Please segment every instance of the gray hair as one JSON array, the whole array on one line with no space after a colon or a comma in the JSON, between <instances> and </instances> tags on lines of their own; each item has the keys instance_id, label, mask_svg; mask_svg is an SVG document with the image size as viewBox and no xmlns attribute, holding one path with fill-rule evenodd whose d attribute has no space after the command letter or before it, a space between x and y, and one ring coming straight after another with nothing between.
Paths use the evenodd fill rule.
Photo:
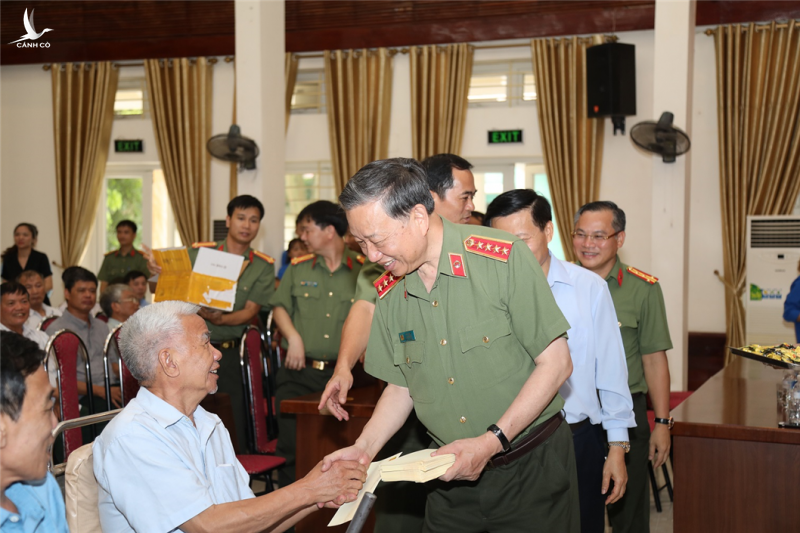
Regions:
<instances>
[{"instance_id":1,"label":"gray hair","mask_svg":"<svg viewBox=\"0 0 800 533\"><path fill-rule=\"evenodd\" d=\"M349 181L338 198L343 210L348 211L370 202L379 201L385 213L392 218L401 220L409 215L414 206L420 204L425 207L429 215L433 213L434 202L430 192L425 170L416 160L407 158L394 158L374 161L361 168Z\"/></svg>"},{"instance_id":2,"label":"gray hair","mask_svg":"<svg viewBox=\"0 0 800 533\"><path fill-rule=\"evenodd\" d=\"M101 295L99 304L107 317L111 317L113 312L112 305L114 303L119 303L122 297L122 293L125 291L131 291L130 286L124 284L116 283L108 286Z\"/></svg>"},{"instance_id":3,"label":"gray hair","mask_svg":"<svg viewBox=\"0 0 800 533\"><path fill-rule=\"evenodd\" d=\"M157 356L162 349L170 347L184 332L182 318L186 316L195 315L200 307L196 305L179 301L165 301L149 305L139 310L127 320L122 328L119 341L121 357L131 374L143 385L152 382L155 377Z\"/></svg>"},{"instance_id":4,"label":"gray hair","mask_svg":"<svg viewBox=\"0 0 800 533\"><path fill-rule=\"evenodd\" d=\"M615 232L620 232L625 231L626 223L626 216L623 210L618 207L617 204L611 201L594 201L586 204L579 208L574 217L574 226L576 226L581 215L585 212L590 212L611 211L613 216L612 222L612 226Z\"/></svg>"}]
</instances>

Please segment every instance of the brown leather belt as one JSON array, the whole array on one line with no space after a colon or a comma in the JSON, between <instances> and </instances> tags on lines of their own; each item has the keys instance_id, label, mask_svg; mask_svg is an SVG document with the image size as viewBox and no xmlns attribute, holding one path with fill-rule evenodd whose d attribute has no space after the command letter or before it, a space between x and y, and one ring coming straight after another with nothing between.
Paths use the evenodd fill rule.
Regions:
<instances>
[{"instance_id":1,"label":"brown leather belt","mask_svg":"<svg viewBox=\"0 0 800 533\"><path fill-rule=\"evenodd\" d=\"M326 361L314 360L306 357L306 366L313 368L320 371L326 368L335 364L335 361Z\"/></svg>"},{"instance_id":2,"label":"brown leather belt","mask_svg":"<svg viewBox=\"0 0 800 533\"><path fill-rule=\"evenodd\" d=\"M575 423L570 423L569 425L572 432L574 434L584 426L590 423L590 418L588 417L583 420L579 422Z\"/></svg>"},{"instance_id":3,"label":"brown leather belt","mask_svg":"<svg viewBox=\"0 0 800 533\"><path fill-rule=\"evenodd\" d=\"M211 343L215 348L220 349L227 349L234 348L238 347L240 343L240 339L232 339L225 341L220 342L212 341Z\"/></svg>"},{"instance_id":4,"label":"brown leather belt","mask_svg":"<svg viewBox=\"0 0 800 533\"><path fill-rule=\"evenodd\" d=\"M512 444L512 449L508 452L496 455L490 459L487 465L487 469L504 466L525 455L547 440L558 428L564 419L562 413L560 412L555 415L532 430L527 436L517 443Z\"/></svg>"}]
</instances>

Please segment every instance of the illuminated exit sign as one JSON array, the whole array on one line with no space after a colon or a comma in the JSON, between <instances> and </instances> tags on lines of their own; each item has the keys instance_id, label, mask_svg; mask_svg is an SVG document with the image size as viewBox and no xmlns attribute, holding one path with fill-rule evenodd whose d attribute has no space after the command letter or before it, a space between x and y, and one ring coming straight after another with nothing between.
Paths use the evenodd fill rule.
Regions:
<instances>
[{"instance_id":1,"label":"illuminated exit sign","mask_svg":"<svg viewBox=\"0 0 800 533\"><path fill-rule=\"evenodd\" d=\"M488 131L488 144L495 144L523 143L523 130L502 130Z\"/></svg>"},{"instance_id":2,"label":"illuminated exit sign","mask_svg":"<svg viewBox=\"0 0 800 533\"><path fill-rule=\"evenodd\" d=\"M115 140L115 152L120 153L143 153L143 140Z\"/></svg>"}]
</instances>

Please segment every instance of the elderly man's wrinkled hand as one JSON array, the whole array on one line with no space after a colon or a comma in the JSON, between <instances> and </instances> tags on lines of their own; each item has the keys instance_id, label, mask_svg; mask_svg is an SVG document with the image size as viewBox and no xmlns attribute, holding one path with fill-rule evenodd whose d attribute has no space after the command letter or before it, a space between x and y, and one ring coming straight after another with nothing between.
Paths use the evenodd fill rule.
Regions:
<instances>
[{"instance_id":1,"label":"elderly man's wrinkled hand","mask_svg":"<svg viewBox=\"0 0 800 533\"><path fill-rule=\"evenodd\" d=\"M323 504L330 507L337 506L355 500L366 479L366 467L356 461L343 460L336 462L323 471L323 462L318 463L314 468L303 480L313 492L313 498L318 505Z\"/></svg>"}]
</instances>

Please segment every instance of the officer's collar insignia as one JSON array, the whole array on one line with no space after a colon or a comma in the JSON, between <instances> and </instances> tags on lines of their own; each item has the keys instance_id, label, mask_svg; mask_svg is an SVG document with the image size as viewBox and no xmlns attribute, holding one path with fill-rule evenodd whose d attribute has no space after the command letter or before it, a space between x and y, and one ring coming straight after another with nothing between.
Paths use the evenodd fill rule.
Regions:
<instances>
[{"instance_id":1,"label":"officer's collar insignia","mask_svg":"<svg viewBox=\"0 0 800 533\"><path fill-rule=\"evenodd\" d=\"M310 253L312 254L307 254L303 256L292 259L291 262L292 265L296 265L310 260L315 258L317 254Z\"/></svg>"},{"instance_id":2,"label":"officer's collar insignia","mask_svg":"<svg viewBox=\"0 0 800 533\"><path fill-rule=\"evenodd\" d=\"M623 282L623 270L620 266L617 279L618 279L618 284L621 288L621 286Z\"/></svg>"},{"instance_id":3,"label":"officer's collar insignia","mask_svg":"<svg viewBox=\"0 0 800 533\"><path fill-rule=\"evenodd\" d=\"M253 254L263 260L270 264L274 264L274 258L268 255L258 251L252 251L252 255Z\"/></svg>"},{"instance_id":4,"label":"officer's collar insignia","mask_svg":"<svg viewBox=\"0 0 800 533\"><path fill-rule=\"evenodd\" d=\"M217 243L215 242L196 242L192 244L192 248L196 248L195 249L203 247L213 247L217 245Z\"/></svg>"},{"instance_id":5,"label":"officer's collar insignia","mask_svg":"<svg viewBox=\"0 0 800 533\"><path fill-rule=\"evenodd\" d=\"M628 272L637 277L651 284L655 284L658 280L658 278L646 273L639 270L633 267L629 266L627 269Z\"/></svg>"},{"instance_id":6,"label":"officer's collar insignia","mask_svg":"<svg viewBox=\"0 0 800 533\"><path fill-rule=\"evenodd\" d=\"M346 260L347 267L348 267L351 271L353 267L352 258L348 256Z\"/></svg>"},{"instance_id":7,"label":"officer's collar insignia","mask_svg":"<svg viewBox=\"0 0 800 533\"><path fill-rule=\"evenodd\" d=\"M378 293L379 299L381 299L405 276L396 277L390 272L387 271L381 276L373 283Z\"/></svg>"},{"instance_id":8,"label":"officer's collar insignia","mask_svg":"<svg viewBox=\"0 0 800 533\"><path fill-rule=\"evenodd\" d=\"M449 257L451 269L451 271L454 276L467 278L467 274L466 272L463 258L461 254L449 253Z\"/></svg>"},{"instance_id":9,"label":"officer's collar insignia","mask_svg":"<svg viewBox=\"0 0 800 533\"><path fill-rule=\"evenodd\" d=\"M409 330L411 331L407 331L400 333L399 334L400 342L403 343L409 342L411 341L415 341L415 335L413 330Z\"/></svg>"},{"instance_id":10,"label":"officer's collar insignia","mask_svg":"<svg viewBox=\"0 0 800 533\"><path fill-rule=\"evenodd\" d=\"M300 281L300 286L307 287L316 287L318 286L318 282L316 281Z\"/></svg>"},{"instance_id":11,"label":"officer's collar insignia","mask_svg":"<svg viewBox=\"0 0 800 533\"><path fill-rule=\"evenodd\" d=\"M507 262L513 243L510 241L495 239L490 239L482 236L474 235L470 235L464 242L465 249L469 252L479 255L495 259L500 261Z\"/></svg>"}]
</instances>

